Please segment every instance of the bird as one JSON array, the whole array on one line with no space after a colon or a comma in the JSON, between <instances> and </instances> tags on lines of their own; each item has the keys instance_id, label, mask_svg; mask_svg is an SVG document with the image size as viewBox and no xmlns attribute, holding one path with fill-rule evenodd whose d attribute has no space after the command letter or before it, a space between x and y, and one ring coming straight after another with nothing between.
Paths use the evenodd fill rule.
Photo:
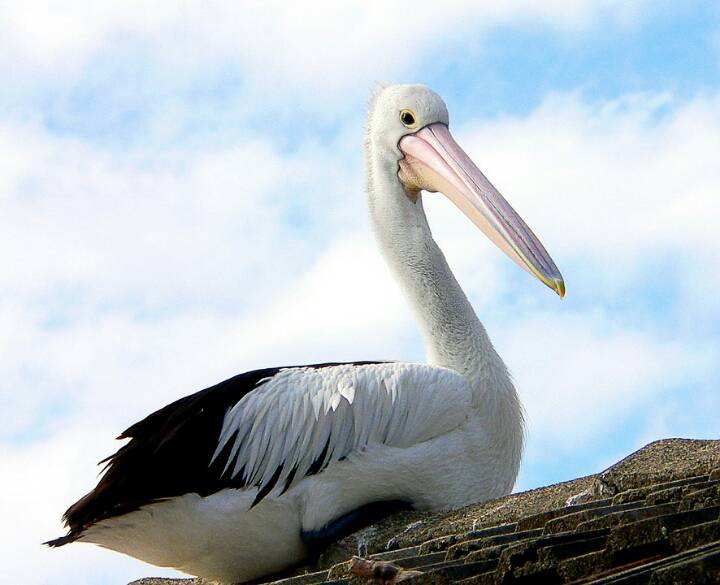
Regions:
<instances>
[{"instance_id":1,"label":"bird","mask_svg":"<svg viewBox=\"0 0 720 585\"><path fill-rule=\"evenodd\" d=\"M368 361L277 367L248 371L171 403L129 427L118 437L128 441L107 459L97 486L68 509L63 518L69 532L45 544L55 547L73 542L92 543L162 567L168 567L221 584L239 583L283 571L366 524L403 508L438 512L509 494L517 478L525 437L522 407L511 376L432 236L422 199L438 192L446 196L512 260L563 298L565 292L563 277L541 242L451 136L447 106L440 96L425 85L385 85L372 92L365 131L366 189L370 220L379 246L419 324L426 345L427 363Z\"/></svg>"}]
</instances>

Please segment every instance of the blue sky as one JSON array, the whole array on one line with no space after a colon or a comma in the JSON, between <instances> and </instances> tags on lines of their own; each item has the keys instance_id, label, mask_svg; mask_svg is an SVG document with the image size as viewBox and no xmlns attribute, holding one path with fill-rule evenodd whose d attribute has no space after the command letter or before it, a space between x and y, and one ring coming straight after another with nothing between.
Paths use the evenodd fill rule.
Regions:
<instances>
[{"instance_id":1,"label":"blue sky","mask_svg":"<svg viewBox=\"0 0 720 585\"><path fill-rule=\"evenodd\" d=\"M544 241L566 277L568 296L561 302L491 247L464 218L439 197L425 197L435 235L516 380L528 417L528 446L517 489L526 489L597 471L651 440L671 436L718 438L720 364L720 245L716 236L720 225L720 9L712 2L519 1L493 6L474 3L306 4L301 8L265 3L233 8L214 3L67 3L62 10L38 1L0 10L0 72L6 81L0 97L0 329L1 473L3 517L18 528L2 546L19 552L5 571L26 583L125 583L142 575L168 573L87 545L48 551L37 544L61 533L61 511L95 484L95 462L114 450L113 436L154 408L240 371L269 365L365 358L424 360L424 349L411 315L374 248L365 212L361 141L367 96L377 81L425 82L447 99L454 135Z\"/></svg>"},{"instance_id":2,"label":"blue sky","mask_svg":"<svg viewBox=\"0 0 720 585\"><path fill-rule=\"evenodd\" d=\"M506 114L523 115L539 105L549 92L580 91L590 100L605 100L636 92L671 92L676 99L690 99L699 92L713 91L718 72L717 43L718 8L707 2L690 2L679 4L659 3L660 9L644 6L629 22L618 23L604 13L595 24L560 32L546 21L533 25L524 20L504 22L493 27L481 26L476 34L468 24L458 40L449 35L432 41L436 49L408 68L408 75L418 76L447 96L455 116L490 117ZM249 110L243 96L249 83L242 65L224 56L187 75L165 66L141 35L125 32L126 37L103 45L84 57L82 75L65 77L52 70L37 76L7 64L5 74L17 81L18 91L3 94L4 105L18 117L37 118L53 133L79 136L110 148L126 147L158 140L164 145L194 145L205 137L216 145L219 132L226 141L246 134L249 129L289 141L335 133L343 128L344 116L317 116L318 111L300 111L322 126L299 130L295 125L297 109L289 109L282 95ZM332 110L361 117L366 94L360 92L344 95L344 104L334 104ZM175 114L173 131L159 136L148 132L167 107Z\"/></svg>"}]
</instances>

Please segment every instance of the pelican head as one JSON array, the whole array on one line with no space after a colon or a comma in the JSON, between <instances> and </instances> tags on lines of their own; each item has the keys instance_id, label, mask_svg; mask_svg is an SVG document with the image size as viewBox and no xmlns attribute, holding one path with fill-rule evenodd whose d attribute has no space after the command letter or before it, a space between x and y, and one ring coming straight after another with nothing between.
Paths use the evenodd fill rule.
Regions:
<instances>
[{"instance_id":1,"label":"pelican head","mask_svg":"<svg viewBox=\"0 0 720 585\"><path fill-rule=\"evenodd\" d=\"M508 256L521 267L553 290L562 298L565 293L564 281L556 265L534 233L455 141L449 130L449 117L446 105L440 96L424 85L394 85L380 89L374 99L368 125L369 147L393 167L409 201L416 202L421 190L443 193Z\"/></svg>"}]
</instances>

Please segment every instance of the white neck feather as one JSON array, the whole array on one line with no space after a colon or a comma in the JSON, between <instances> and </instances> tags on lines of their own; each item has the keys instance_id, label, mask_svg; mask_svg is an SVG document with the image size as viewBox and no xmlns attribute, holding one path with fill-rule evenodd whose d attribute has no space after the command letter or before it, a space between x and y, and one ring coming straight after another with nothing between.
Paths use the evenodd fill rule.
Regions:
<instances>
[{"instance_id":1,"label":"white neck feather","mask_svg":"<svg viewBox=\"0 0 720 585\"><path fill-rule=\"evenodd\" d=\"M374 154L369 140L367 150L369 204L371 220L381 250L412 306L423 331L430 363L457 371L466 377L474 393L473 403L490 434L490 441L507 454L511 464L519 465L524 433L522 411L519 400L505 365L495 350L484 328L450 269L442 252L432 237L420 196L415 202L409 199L397 175L397 162Z\"/></svg>"}]
</instances>

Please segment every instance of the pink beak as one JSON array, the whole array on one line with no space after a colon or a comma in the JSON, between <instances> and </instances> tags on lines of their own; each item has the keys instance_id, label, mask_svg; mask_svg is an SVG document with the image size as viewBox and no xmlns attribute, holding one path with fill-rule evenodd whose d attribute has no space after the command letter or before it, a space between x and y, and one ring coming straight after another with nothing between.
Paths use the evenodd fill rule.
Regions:
<instances>
[{"instance_id":1,"label":"pink beak","mask_svg":"<svg viewBox=\"0 0 720 585\"><path fill-rule=\"evenodd\" d=\"M404 136L398 146L405 157L399 161L399 178L410 189L442 192L458 207L506 254L520 266L556 292L562 298L566 292L563 278L554 262L533 232L454 140L445 124L433 123L415 133Z\"/></svg>"}]
</instances>

